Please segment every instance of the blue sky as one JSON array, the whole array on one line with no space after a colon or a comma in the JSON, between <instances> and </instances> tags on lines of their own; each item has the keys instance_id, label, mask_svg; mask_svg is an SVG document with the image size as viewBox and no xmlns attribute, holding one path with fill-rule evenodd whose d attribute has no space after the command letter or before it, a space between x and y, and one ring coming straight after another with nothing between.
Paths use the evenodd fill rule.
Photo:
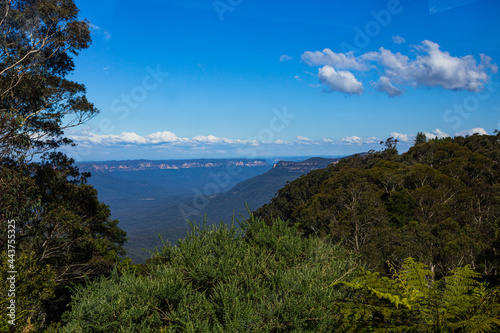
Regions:
<instances>
[{"instance_id":1,"label":"blue sky","mask_svg":"<svg viewBox=\"0 0 500 333\"><path fill-rule=\"evenodd\" d=\"M76 69L70 79L86 84L89 98L102 112L86 125L66 133L80 145L68 152L77 160L202 158L207 157L255 157L297 155L343 155L380 148L379 142L391 136L398 138L400 151L407 150L418 131L426 132L429 136L464 135L476 132L492 134L500 125L500 77L497 73L500 62L500 3L492 0L440 0L338 1L189 0L109 0L105 1L75 0L83 18L91 23L93 44L75 59Z\"/></svg>"}]
</instances>

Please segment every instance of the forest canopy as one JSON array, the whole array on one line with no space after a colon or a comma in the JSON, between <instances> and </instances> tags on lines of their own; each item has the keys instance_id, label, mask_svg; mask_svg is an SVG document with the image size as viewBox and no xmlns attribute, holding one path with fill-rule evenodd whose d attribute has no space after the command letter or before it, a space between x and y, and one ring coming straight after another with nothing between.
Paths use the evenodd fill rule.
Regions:
<instances>
[{"instance_id":1,"label":"forest canopy","mask_svg":"<svg viewBox=\"0 0 500 333\"><path fill-rule=\"evenodd\" d=\"M499 266L500 178L500 133L494 135L479 135L433 140L417 143L406 153L399 155L394 145L380 152L372 152L344 159L326 169L314 171L285 186L271 202L256 211L257 216L269 221L276 216L296 226L306 235L314 234L332 239L361 254L368 266L384 272L387 259L398 268L406 258L412 257L429 266L432 271L442 276L461 266L468 265L485 275L497 275Z\"/></svg>"}]
</instances>

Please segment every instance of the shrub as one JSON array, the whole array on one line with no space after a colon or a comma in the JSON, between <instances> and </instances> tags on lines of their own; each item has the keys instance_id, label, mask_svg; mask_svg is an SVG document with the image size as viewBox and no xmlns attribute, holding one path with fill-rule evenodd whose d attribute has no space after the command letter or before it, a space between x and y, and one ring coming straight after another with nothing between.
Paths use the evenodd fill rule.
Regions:
<instances>
[{"instance_id":1,"label":"shrub","mask_svg":"<svg viewBox=\"0 0 500 333\"><path fill-rule=\"evenodd\" d=\"M79 288L71 304L73 310L65 314L63 332L212 332L216 331L243 332L251 331L280 332L307 331L314 332L329 331L336 326L339 317L335 312L335 302L341 292L327 287L335 281L350 275L356 265L357 258L340 246L336 246L314 237L302 238L296 229L288 227L286 223L278 219L269 226L261 221L252 218L240 228L221 224L217 226L192 225L187 237L174 246L167 244L157 251L148 265L147 274L137 275L127 272L120 276L116 271L110 279L103 278L85 288Z\"/></svg>"}]
</instances>

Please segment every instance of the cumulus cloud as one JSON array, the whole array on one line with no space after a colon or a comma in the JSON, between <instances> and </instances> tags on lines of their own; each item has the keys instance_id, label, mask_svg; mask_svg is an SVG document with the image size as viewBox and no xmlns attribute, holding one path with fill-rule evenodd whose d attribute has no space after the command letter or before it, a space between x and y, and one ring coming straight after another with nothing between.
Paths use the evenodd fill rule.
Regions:
<instances>
[{"instance_id":1,"label":"cumulus cloud","mask_svg":"<svg viewBox=\"0 0 500 333\"><path fill-rule=\"evenodd\" d=\"M399 96L403 94L403 91L393 85L388 77L383 76L378 80L380 81L372 83L372 86L377 90L381 92L385 92L386 93L391 97Z\"/></svg>"},{"instance_id":2,"label":"cumulus cloud","mask_svg":"<svg viewBox=\"0 0 500 333\"><path fill-rule=\"evenodd\" d=\"M439 86L445 89L452 90L466 90L474 92L479 92L483 90L485 85L488 81L488 72L496 73L499 69L496 65L491 63L491 58L482 54L480 56L481 62L477 63L473 56L469 55L462 57L453 57L447 52L441 51L439 45L433 42L427 40L422 42L422 45L415 47L419 53L415 60L410 60L408 56L392 52L383 48L376 52L371 52L367 53L363 56L365 59L375 61L385 69L384 76L394 82L411 86L421 85L430 87Z\"/></svg>"},{"instance_id":3,"label":"cumulus cloud","mask_svg":"<svg viewBox=\"0 0 500 333\"><path fill-rule=\"evenodd\" d=\"M460 136L464 137L466 136L470 136L477 133L477 134L482 135L488 135L487 131L483 128L473 128L473 129L461 131L462 132L455 133L455 136Z\"/></svg>"},{"instance_id":4,"label":"cumulus cloud","mask_svg":"<svg viewBox=\"0 0 500 333\"><path fill-rule=\"evenodd\" d=\"M327 65L319 69L318 73L318 77L322 83L328 86L331 91L336 91L343 92L349 94L361 94L364 89L362 83L356 79L352 73L348 71L337 71L332 67Z\"/></svg>"},{"instance_id":5,"label":"cumulus cloud","mask_svg":"<svg viewBox=\"0 0 500 333\"><path fill-rule=\"evenodd\" d=\"M378 144L380 139L373 137L364 138L356 136L350 136L338 139L328 138L313 139L303 136L297 135L294 140L286 141L288 140L278 139L271 141L263 141L252 139L230 139L213 135L197 135L190 138L179 137L174 133L170 131L161 131L146 135L142 135L132 132L124 132L120 134L97 134L89 132L75 133L67 136L78 143L79 148L94 146L106 148L115 147L137 147L137 149L191 149L195 150L202 149L246 149L249 147L258 147L263 150L267 147L296 147L313 146L317 147L334 145L338 146L367 145Z\"/></svg>"},{"instance_id":6,"label":"cumulus cloud","mask_svg":"<svg viewBox=\"0 0 500 333\"><path fill-rule=\"evenodd\" d=\"M142 144L147 143L147 139L133 132L124 132L117 135L112 134L100 135L92 133L77 135L68 135L69 138L75 141L80 141L87 142L93 144L104 145L127 144Z\"/></svg>"},{"instance_id":7,"label":"cumulus cloud","mask_svg":"<svg viewBox=\"0 0 500 333\"><path fill-rule=\"evenodd\" d=\"M439 129L437 129L431 132L427 132L423 133L425 134L427 139L433 139L437 138L439 139L443 138L450 137L450 135L446 133Z\"/></svg>"},{"instance_id":8,"label":"cumulus cloud","mask_svg":"<svg viewBox=\"0 0 500 333\"><path fill-rule=\"evenodd\" d=\"M356 136L352 136L350 137L346 137L341 139L341 142L351 144L361 144L363 143L363 139L360 137Z\"/></svg>"},{"instance_id":9,"label":"cumulus cloud","mask_svg":"<svg viewBox=\"0 0 500 333\"><path fill-rule=\"evenodd\" d=\"M205 136L200 135L193 137L193 141L195 141L205 143L218 143L223 142L224 139L211 135Z\"/></svg>"},{"instance_id":10,"label":"cumulus cloud","mask_svg":"<svg viewBox=\"0 0 500 333\"><path fill-rule=\"evenodd\" d=\"M173 133L169 131L165 131L161 132L158 132L151 134L146 137L149 141L151 143L157 143L174 142L179 140L179 138Z\"/></svg>"},{"instance_id":11,"label":"cumulus cloud","mask_svg":"<svg viewBox=\"0 0 500 333\"><path fill-rule=\"evenodd\" d=\"M293 59L291 56L285 55L281 55L279 60L281 61L279 62L285 62L289 61Z\"/></svg>"},{"instance_id":12,"label":"cumulus cloud","mask_svg":"<svg viewBox=\"0 0 500 333\"><path fill-rule=\"evenodd\" d=\"M453 56L448 52L441 50L438 44L428 40L424 40L421 45L413 46L412 58L399 52L395 53L382 47L377 51L368 52L356 57L352 52L344 53L336 53L328 49L313 52L307 51L302 56L303 61L310 66L325 66L319 69L318 76L321 82L330 87L332 91L338 91L358 94L362 93L362 84L354 76L353 71L367 71L375 68L379 79L371 85L378 91L384 92L393 97L402 95L404 91L403 86L416 87L422 86L431 87L439 87L449 90L465 90L473 92L481 92L488 81L490 73L497 73L498 67L488 55L480 54L480 63L471 55L460 57ZM339 71L347 69L351 71Z\"/></svg>"},{"instance_id":13,"label":"cumulus cloud","mask_svg":"<svg viewBox=\"0 0 500 333\"><path fill-rule=\"evenodd\" d=\"M405 38L402 37L398 35L392 37L392 41L397 44L402 44L406 42Z\"/></svg>"},{"instance_id":14,"label":"cumulus cloud","mask_svg":"<svg viewBox=\"0 0 500 333\"><path fill-rule=\"evenodd\" d=\"M404 134L395 132L392 132L390 136L397 140L401 142L408 142L412 140L408 134Z\"/></svg>"},{"instance_id":15,"label":"cumulus cloud","mask_svg":"<svg viewBox=\"0 0 500 333\"><path fill-rule=\"evenodd\" d=\"M199 135L192 138L180 138L172 132L168 131L163 131L144 136L139 135L133 132L124 132L118 135L110 134L106 134L100 135L92 133L73 135L67 136L71 139L78 142L86 142L99 145L107 146L129 144L145 145L172 144L191 144L195 143L210 144L228 144L247 143L250 141L234 140L222 137L217 137L213 135L203 136L204 135Z\"/></svg>"},{"instance_id":16,"label":"cumulus cloud","mask_svg":"<svg viewBox=\"0 0 500 333\"><path fill-rule=\"evenodd\" d=\"M351 69L362 70L366 69L364 63L357 59L352 51L345 54L341 53L336 53L326 47L322 52L318 51L312 52L308 51L304 53L301 57L304 62L310 66L322 66L327 65L339 69Z\"/></svg>"}]
</instances>

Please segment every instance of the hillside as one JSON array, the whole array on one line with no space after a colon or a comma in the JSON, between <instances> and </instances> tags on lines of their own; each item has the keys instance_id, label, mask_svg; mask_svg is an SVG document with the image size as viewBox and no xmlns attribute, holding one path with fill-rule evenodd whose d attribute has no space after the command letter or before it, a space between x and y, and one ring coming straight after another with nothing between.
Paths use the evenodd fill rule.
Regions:
<instances>
[{"instance_id":1,"label":"hillside","mask_svg":"<svg viewBox=\"0 0 500 333\"><path fill-rule=\"evenodd\" d=\"M500 263L500 238L498 233L500 218L500 134L492 136L480 135L433 140L415 145L406 154L398 155L393 142L386 142L388 148L383 151L344 159L326 169L314 171L292 182L279 191L276 197L255 212L257 216L269 221L274 217L279 217L299 227L305 235L317 235L330 238L335 242L341 242L363 256L368 266L385 272L387 259L399 268L406 257L412 257L429 266L433 271L442 276L457 267L468 264L486 274L497 274Z\"/></svg>"},{"instance_id":2,"label":"hillside","mask_svg":"<svg viewBox=\"0 0 500 333\"><path fill-rule=\"evenodd\" d=\"M206 212L208 221L216 223L221 220L226 221L230 220L233 210L236 215L243 214L247 216L247 209L245 203L252 210L256 209L267 203L277 194L278 190L285 186L289 182L294 180L305 174L314 170L327 168L330 164L337 163L340 158L331 159L325 158L313 158L300 162L281 161L274 164L272 169L261 175L252 178L240 183L230 190L217 196L209 201Z\"/></svg>"}]
</instances>

